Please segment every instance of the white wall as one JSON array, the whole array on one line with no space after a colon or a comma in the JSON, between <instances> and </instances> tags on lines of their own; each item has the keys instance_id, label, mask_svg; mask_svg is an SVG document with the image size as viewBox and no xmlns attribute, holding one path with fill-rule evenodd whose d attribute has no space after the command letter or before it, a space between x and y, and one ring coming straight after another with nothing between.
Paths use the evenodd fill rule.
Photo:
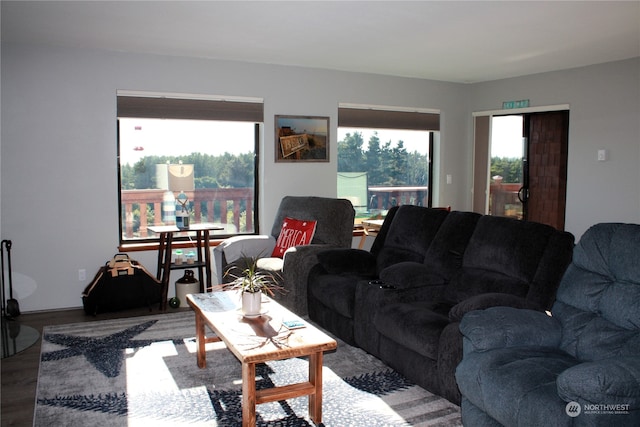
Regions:
<instances>
[{"instance_id":1,"label":"white wall","mask_svg":"<svg viewBox=\"0 0 640 427\"><path fill-rule=\"evenodd\" d=\"M498 109L504 100L530 99L532 106L570 103L569 168L566 228L579 237L590 224L603 221L640 222L640 59L472 85L310 69L207 60L31 46L2 45L1 108L1 238L13 240L14 289L23 311L81 306L80 293L88 281L78 282L78 269L85 268L90 277L118 248L118 227L116 139L116 90L121 89L258 97L265 99L264 146L262 150L261 225L269 229L280 199L286 194L336 196L336 140L337 106L339 102L441 109L441 143L436 153L439 166L436 184L450 173L454 182L434 188L436 202L460 210L470 209L472 135L471 112ZM330 163L274 164L273 115L288 114L329 116L331 125ZM133 256L154 272L155 252L135 252ZM600 147L609 150L609 161L598 164L595 154Z\"/></svg>"},{"instance_id":2,"label":"white wall","mask_svg":"<svg viewBox=\"0 0 640 427\"><path fill-rule=\"evenodd\" d=\"M500 109L503 101L529 99L532 107L565 104L570 104L566 224L565 229L579 238L589 226L599 222L625 222L640 223L640 58L621 61L563 71L540 74L472 85L470 92L470 112ZM597 162L598 149L607 149L608 161Z\"/></svg>"},{"instance_id":3,"label":"white wall","mask_svg":"<svg viewBox=\"0 0 640 427\"><path fill-rule=\"evenodd\" d=\"M13 239L13 262L15 290L23 311L81 306L80 294L87 282L78 281L78 269L86 269L89 277L118 249L118 215L116 141L116 91L120 89L258 97L265 99L264 145L262 149L261 204L260 220L263 228L269 230L280 199L285 195L315 195L336 197L336 145L337 107L342 102L440 109L442 113L441 175L453 174L454 183L438 190L435 198L458 209L466 209L469 155L464 85L371 75L243 63L57 48L2 44L2 55L1 230L3 239ZM331 132L330 163L274 164L273 117L277 114L330 116ZM155 252L134 252L133 257L155 272Z\"/></svg>"}]
</instances>

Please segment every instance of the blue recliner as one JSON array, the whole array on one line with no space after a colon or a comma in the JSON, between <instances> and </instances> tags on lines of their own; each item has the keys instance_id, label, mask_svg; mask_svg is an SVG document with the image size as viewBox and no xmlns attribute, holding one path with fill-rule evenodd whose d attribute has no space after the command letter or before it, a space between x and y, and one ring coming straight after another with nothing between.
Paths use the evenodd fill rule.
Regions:
<instances>
[{"instance_id":1,"label":"blue recliner","mask_svg":"<svg viewBox=\"0 0 640 427\"><path fill-rule=\"evenodd\" d=\"M640 224L601 223L591 227L580 240L574 251L573 260L561 282L551 316L531 310L497 307L467 313L459 326L464 338L464 356L456 371L456 378L462 397L462 417L464 426L640 426Z\"/></svg>"}]
</instances>

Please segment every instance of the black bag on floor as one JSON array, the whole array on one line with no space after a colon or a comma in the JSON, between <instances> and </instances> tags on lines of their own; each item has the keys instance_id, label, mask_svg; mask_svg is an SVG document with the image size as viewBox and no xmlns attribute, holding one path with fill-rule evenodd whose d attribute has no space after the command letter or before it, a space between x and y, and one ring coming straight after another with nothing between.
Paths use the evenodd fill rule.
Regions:
<instances>
[{"instance_id":1,"label":"black bag on floor","mask_svg":"<svg viewBox=\"0 0 640 427\"><path fill-rule=\"evenodd\" d=\"M87 286L82 294L82 299L85 312L91 315L102 313L142 307L147 307L151 310L152 304L161 302L162 284L139 263L125 254L116 254L112 259L99 269L91 283Z\"/></svg>"}]
</instances>

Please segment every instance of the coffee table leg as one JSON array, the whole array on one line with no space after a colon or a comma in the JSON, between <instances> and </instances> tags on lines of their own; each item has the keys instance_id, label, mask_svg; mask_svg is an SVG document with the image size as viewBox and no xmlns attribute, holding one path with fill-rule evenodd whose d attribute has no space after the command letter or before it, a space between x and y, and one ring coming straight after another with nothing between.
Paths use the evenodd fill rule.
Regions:
<instances>
[{"instance_id":1,"label":"coffee table leg","mask_svg":"<svg viewBox=\"0 0 640 427\"><path fill-rule=\"evenodd\" d=\"M256 386L255 382L256 372L256 368L254 363L242 363L242 427L254 427L256 424Z\"/></svg>"},{"instance_id":2,"label":"coffee table leg","mask_svg":"<svg viewBox=\"0 0 640 427\"><path fill-rule=\"evenodd\" d=\"M196 324L196 333L197 355L197 366L200 368L206 368L205 335L205 324L201 314L196 312L195 316Z\"/></svg>"},{"instance_id":3,"label":"coffee table leg","mask_svg":"<svg viewBox=\"0 0 640 427\"><path fill-rule=\"evenodd\" d=\"M323 356L323 352L320 352L309 355L309 380L311 384L315 386L315 393L310 395L309 396L309 414L314 423L319 424L322 422L322 385L323 383L322 378Z\"/></svg>"}]
</instances>

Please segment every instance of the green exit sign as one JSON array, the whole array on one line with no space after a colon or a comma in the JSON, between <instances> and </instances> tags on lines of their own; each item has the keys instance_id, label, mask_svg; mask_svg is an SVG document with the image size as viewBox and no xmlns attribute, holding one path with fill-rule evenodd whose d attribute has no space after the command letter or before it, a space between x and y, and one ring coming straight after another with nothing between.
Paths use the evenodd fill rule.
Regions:
<instances>
[{"instance_id":1,"label":"green exit sign","mask_svg":"<svg viewBox=\"0 0 640 427\"><path fill-rule=\"evenodd\" d=\"M503 109L508 109L525 108L529 107L529 99L524 100L508 101L503 102Z\"/></svg>"}]
</instances>

